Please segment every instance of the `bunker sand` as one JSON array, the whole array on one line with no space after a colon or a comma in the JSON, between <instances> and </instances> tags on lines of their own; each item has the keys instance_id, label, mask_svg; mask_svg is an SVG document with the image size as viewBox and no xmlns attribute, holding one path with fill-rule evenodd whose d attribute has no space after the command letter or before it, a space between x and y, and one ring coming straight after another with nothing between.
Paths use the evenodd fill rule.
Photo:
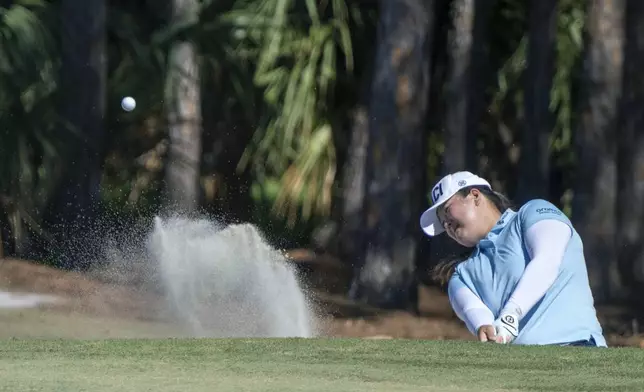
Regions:
<instances>
[{"instance_id":1,"label":"bunker sand","mask_svg":"<svg viewBox=\"0 0 644 392\"><path fill-rule=\"evenodd\" d=\"M63 298L62 302L47 304L29 309L0 309L0 339L11 338L70 338L83 339L182 337L187 335L179 326L169 321L161 299L154 293L146 292L131 286L114 284L79 273L63 271L23 260L0 259L0 290L45 294ZM404 312L385 312L362 307L349 301L336 291L325 292L319 284L315 296L316 305L322 310L322 317L318 321L318 336L381 339L399 338L441 340L473 340L472 336L452 313L446 296L435 288L421 286L419 290L421 317ZM642 337L608 334L609 345L644 347ZM336 278L339 274L319 268L320 273Z\"/></svg>"}]
</instances>

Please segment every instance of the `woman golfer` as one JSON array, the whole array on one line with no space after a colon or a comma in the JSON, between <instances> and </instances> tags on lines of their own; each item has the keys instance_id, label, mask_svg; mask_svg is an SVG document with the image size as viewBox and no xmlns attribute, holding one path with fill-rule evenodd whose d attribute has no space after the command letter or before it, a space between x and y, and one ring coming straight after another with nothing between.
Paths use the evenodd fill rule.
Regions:
<instances>
[{"instance_id":1,"label":"woman golfer","mask_svg":"<svg viewBox=\"0 0 644 392\"><path fill-rule=\"evenodd\" d=\"M439 265L443 280L447 283L449 299L456 314L481 341L516 344L606 346L601 326L597 318L586 269L582 241L569 220L559 209L549 202L537 199L528 202L515 212L505 197L493 191L487 181L469 172L457 172L444 177L431 189L433 205L422 214L420 221L423 231L431 237L446 232L450 238L469 249L468 256Z\"/></svg>"}]
</instances>

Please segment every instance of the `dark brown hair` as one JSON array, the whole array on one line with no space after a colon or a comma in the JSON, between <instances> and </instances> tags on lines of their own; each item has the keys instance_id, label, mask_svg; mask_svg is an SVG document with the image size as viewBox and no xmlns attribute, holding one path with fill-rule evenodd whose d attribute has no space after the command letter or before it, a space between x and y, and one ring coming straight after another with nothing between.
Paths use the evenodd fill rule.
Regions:
<instances>
[{"instance_id":1,"label":"dark brown hair","mask_svg":"<svg viewBox=\"0 0 644 392\"><path fill-rule=\"evenodd\" d=\"M473 248L469 248L459 247L463 250L450 255L437 263L437 265L431 271L432 279L442 286L446 286L454 271L458 264L468 259L474 250ZM514 205L506 196L487 187L476 186L472 186L461 189L456 193L462 197L466 197L472 189L476 189L485 197L492 202L502 215L508 209L514 209Z\"/></svg>"}]
</instances>

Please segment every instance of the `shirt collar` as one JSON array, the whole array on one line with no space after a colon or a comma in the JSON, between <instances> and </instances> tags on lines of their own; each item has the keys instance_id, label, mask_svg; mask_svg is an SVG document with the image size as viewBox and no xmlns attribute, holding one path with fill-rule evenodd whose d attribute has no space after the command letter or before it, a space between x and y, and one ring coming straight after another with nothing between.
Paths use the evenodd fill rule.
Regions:
<instances>
[{"instance_id":1,"label":"shirt collar","mask_svg":"<svg viewBox=\"0 0 644 392\"><path fill-rule=\"evenodd\" d=\"M477 245L474 253L478 255L480 248L486 248L494 245L494 242L501 231L505 228L507 224L516 214L516 212L510 209L506 209L506 211L504 212L490 231Z\"/></svg>"},{"instance_id":2,"label":"shirt collar","mask_svg":"<svg viewBox=\"0 0 644 392\"><path fill-rule=\"evenodd\" d=\"M491 234L498 234L507 224L510 219L516 215L516 212L508 208L501 216L495 225L488 234L488 236Z\"/></svg>"}]
</instances>

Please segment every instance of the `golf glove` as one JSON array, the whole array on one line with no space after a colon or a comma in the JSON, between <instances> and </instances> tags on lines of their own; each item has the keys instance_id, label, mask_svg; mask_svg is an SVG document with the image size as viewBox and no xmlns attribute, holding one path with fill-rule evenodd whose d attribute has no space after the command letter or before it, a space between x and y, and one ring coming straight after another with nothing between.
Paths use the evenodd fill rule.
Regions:
<instances>
[{"instance_id":1,"label":"golf glove","mask_svg":"<svg viewBox=\"0 0 644 392\"><path fill-rule=\"evenodd\" d=\"M518 315L511 312L503 312L500 316L494 323L495 330L497 339L497 343L507 344L512 342L518 335L519 325L519 319Z\"/></svg>"}]
</instances>

